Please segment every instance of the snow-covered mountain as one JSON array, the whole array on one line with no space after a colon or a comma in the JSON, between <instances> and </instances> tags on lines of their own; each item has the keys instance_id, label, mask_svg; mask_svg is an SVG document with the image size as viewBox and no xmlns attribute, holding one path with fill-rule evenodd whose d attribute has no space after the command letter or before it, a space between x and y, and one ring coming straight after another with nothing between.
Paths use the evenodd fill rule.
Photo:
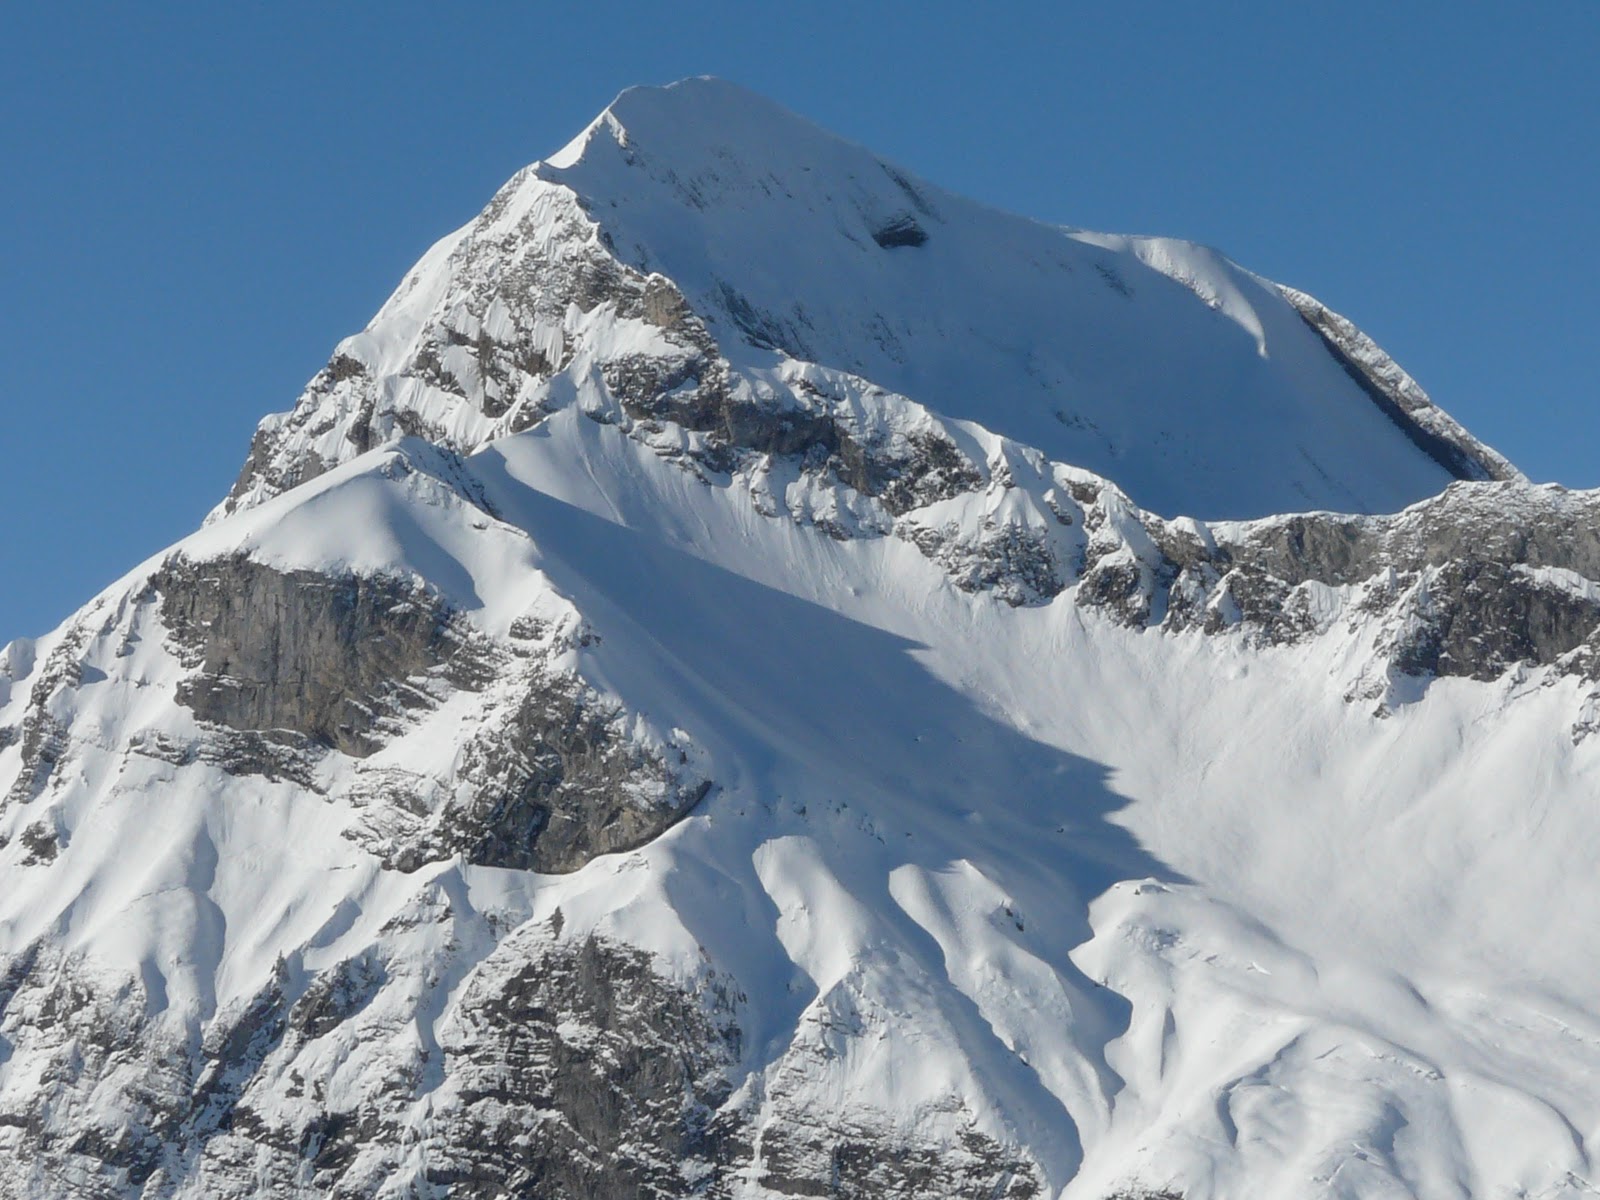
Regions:
<instances>
[{"instance_id":1,"label":"snow-covered mountain","mask_svg":"<svg viewBox=\"0 0 1600 1200\"><path fill-rule=\"evenodd\" d=\"M201 530L118 581L46 638L11 643L0 664L0 1194L105 1196L976 1197L1570 1197L1600 1193L1600 807L1600 494L1534 486L1460 427L1349 321L1196 245L1051 228L955 198L727 83L695 80L626 93L564 151L519 173L474 221L429 251L365 331L342 343L290 412L264 420L238 483Z\"/></svg>"},{"instance_id":2,"label":"snow-covered mountain","mask_svg":"<svg viewBox=\"0 0 1600 1200\"><path fill-rule=\"evenodd\" d=\"M345 341L291 414L264 423L229 512L405 432L469 453L571 401L596 411L610 401L701 433L727 423L730 404L759 424L780 413L799 426L872 407L882 391L906 397L948 419L965 420L1113 480L1150 512L1240 519L1293 510L1390 511L1435 493L1453 479L1514 479L1516 471L1454 423L1362 333L1312 299L1251 275L1206 248L1167 239L1118 237L1068 230L997 212L944 192L728 83L697 80L625 93L569 147L513 177L478 218L431 249L365 332ZM775 435L733 428L734 439Z\"/></svg>"}]
</instances>

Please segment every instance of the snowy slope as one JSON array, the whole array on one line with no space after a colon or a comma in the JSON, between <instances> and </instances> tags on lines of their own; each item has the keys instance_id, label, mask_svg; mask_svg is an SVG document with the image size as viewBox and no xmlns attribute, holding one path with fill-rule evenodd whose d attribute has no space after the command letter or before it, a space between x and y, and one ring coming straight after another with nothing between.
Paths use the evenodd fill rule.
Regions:
<instances>
[{"instance_id":1,"label":"snowy slope","mask_svg":"<svg viewBox=\"0 0 1600 1200\"><path fill-rule=\"evenodd\" d=\"M1594 964L1595 743L1568 737L1581 682L1547 670L1491 682L1442 679L1383 719L1343 695L1380 623L1330 588L1327 631L1301 646L1258 647L1247 636L1125 627L1071 589L1041 608L964 592L902 538L831 538L802 523L764 516L747 484L709 485L575 407L451 470L422 445L380 452L179 544L186 559L423 578L482 631L504 640L525 610L588 632L539 646L697 753L717 787L692 816L636 853L600 856L571 876L540 876L437 859L412 875L386 869L371 848L378 780L427 773L454 787L453 760L496 693L453 692L375 756L313 755L309 787L153 753L152 735L203 746L212 735L172 699L183 675L142 567L41 646L27 694L68 644L81 682L52 697L74 740L36 796L8 806L9 868L27 881L0 909L12 954L42 944L53 967L11 1001L5 1098L12 1113L54 1093L65 1127L120 1127L130 1102L113 1086L67 1101L45 983L95 967L101 986L203 1062L205 1030L240 1018L278 974L289 1000L342 963L380 961L383 983L358 1011L315 1039L281 1038L247 1076L252 1122L295 1144L326 1106L390 1110L416 1155L404 1164L377 1134L337 1176L354 1193L406 1194L451 1142L449 1118L466 1108L456 1065L400 1102L374 1081L421 1070L480 988L540 951L525 943L600 936L646 950L669 979L719 982L742 1035L724 1106L754 1129L750 1168L722 1180L730 1195L776 1195L780 1139L848 1117L855 1141L899 1134L927 1147L978 1137L977 1175L1014 1156L1050 1195L1102 1196L1133 1183L1196 1195L1580 1195L1600 1056ZM247 1137L212 1133L198 1164L167 1164L192 1194L229 1194L297 1178ZM20 867L41 821L61 843L48 863ZM313 1106L292 1082L322 1073L333 1090ZM412 913L448 899L449 927ZM300 1187L332 1186L302 1164Z\"/></svg>"},{"instance_id":2,"label":"snowy slope","mask_svg":"<svg viewBox=\"0 0 1600 1200\"><path fill-rule=\"evenodd\" d=\"M1111 477L1149 510L1209 517L1239 517L1304 508L1385 512L1437 490L1449 479L1375 408L1276 289L1207 248L1171 239L1123 237L1060 229L994 211L941 190L721 80L690 80L665 88L627 91L582 137L549 162L539 175L574 189L628 264L672 277L728 342L741 334L799 358L849 370L952 416L969 418L1067 461Z\"/></svg>"},{"instance_id":3,"label":"snowy slope","mask_svg":"<svg viewBox=\"0 0 1600 1200\"><path fill-rule=\"evenodd\" d=\"M1419 501L1394 515L1277 514L1231 523L1162 518L1134 503L1156 444L1130 445L1109 479L1087 468L1058 420L1033 445L1022 390L968 395L913 354L897 367L847 337L857 316L901 298L887 271L813 300L809 356L756 346L729 324L765 295L741 256L743 307L715 300L714 224L650 225L649 264L621 240L636 212L593 223L607 171L665 174L648 103L710 104L722 84L628 94L575 146L516 179L477 222L433 251L365 333L347 341L292 414L265 423L237 491L204 529L119 580L57 630L0 658L0 1195L120 1196L1005 1197L1579 1197L1600 1192L1600 932L1600 811L1600 494L1448 477L1324 348L1370 370L1394 405L1494 475L1510 475L1340 318L1256 285L1249 306L1195 307L1231 330L1250 312L1289 348L1239 360L1329 369L1330 393L1278 374L1276 415L1248 429L1260 452L1343 410L1381 417L1325 485ZM975 210L912 184L945 217L909 255L995 224L1090 263L1177 254L1150 241L1111 248ZM1243 512L1312 480L1270 454L1249 481L1223 456L1173 483ZM1139 298L1138 321L1171 321L1190 364L1221 361L1180 304ZM676 175L715 212L690 112L672 128ZM901 337L931 354L938 321L984 313L906 303ZM818 169L855 151L800 125L793 159ZM754 133L723 115L734 143L790 121L750 102ZM1121 293L1090 300L1060 285L1092 329ZM1240 416L1232 392L1211 394L1208 421ZM1151 379L1129 376L1123 399L1157 401ZM1209 258L1205 286L1251 277Z\"/></svg>"},{"instance_id":4,"label":"snowy slope","mask_svg":"<svg viewBox=\"0 0 1600 1200\"><path fill-rule=\"evenodd\" d=\"M1113 479L1149 511L1233 519L1294 510L1391 511L1439 490L1453 478L1511 478L1516 471L1434 407L1416 385L1349 323L1189 242L1081 233L994 211L940 190L731 84L705 79L626 92L582 135L558 154L517 174L478 219L432 248L365 332L341 345L327 378L303 396L277 455L279 476L314 453L333 463L394 431L427 431L467 451L526 422L548 392L583 387L600 337L616 354L627 331L593 327L620 283L665 288L697 314L735 381L785 358L848 372L951 417L964 418ZM284 438L283 417L263 425L260 452Z\"/></svg>"}]
</instances>

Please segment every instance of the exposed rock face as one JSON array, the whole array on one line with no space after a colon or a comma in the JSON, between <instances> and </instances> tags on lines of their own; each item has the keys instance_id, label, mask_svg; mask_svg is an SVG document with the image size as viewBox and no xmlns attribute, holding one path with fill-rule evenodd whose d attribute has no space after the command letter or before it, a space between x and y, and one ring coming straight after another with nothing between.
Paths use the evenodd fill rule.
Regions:
<instances>
[{"instance_id":1,"label":"exposed rock face","mask_svg":"<svg viewBox=\"0 0 1600 1200\"><path fill-rule=\"evenodd\" d=\"M1405 673L1495 678L1517 664L1555 665L1587 640L1600 624L1600 545L1596 534L1600 511L1592 495L1515 483L1455 485L1439 497L1393 517L1356 519L1316 514L1242 528L1238 541L1219 539L1231 567L1303 592L1307 585L1361 589L1360 605L1384 607L1391 625L1405 628L1392 649L1394 665ZM1282 605L1241 607L1267 627L1281 614Z\"/></svg>"},{"instance_id":2,"label":"exposed rock face","mask_svg":"<svg viewBox=\"0 0 1600 1200\"><path fill-rule=\"evenodd\" d=\"M1266 645L1298 644L1347 624L1353 632L1374 616L1371 651L1393 677L1455 676L1490 681L1517 667L1555 666L1565 672L1592 677L1591 657L1585 651L1600 635L1600 505L1592 494L1508 482L1454 485L1440 496L1391 517L1355 517L1318 513L1208 528L1138 516L1136 525L1123 521L1116 541L1090 541L1075 595L1128 626L1158 625L1170 633L1196 628L1213 635L1233 631ZM1351 698L1388 696L1386 685L1354 687ZM1105 528L1094 501L1085 520Z\"/></svg>"},{"instance_id":3,"label":"exposed rock face","mask_svg":"<svg viewBox=\"0 0 1600 1200\"><path fill-rule=\"evenodd\" d=\"M474 962L460 963L465 947L447 949L431 962L388 962L377 948L306 978L282 962L263 992L211 1020L199 1034L175 1035L136 982L105 990L37 947L0 972L0 1039L36 1054L45 1042L60 1048L50 1088L53 1107L79 1110L79 1136L60 1140L37 1111L0 1110L0 1139L43 1195L62 1179L74 1179L74 1195L97 1198L422 1195L626 1198L731 1197L736 1182L756 1169L768 1195L1026 1200L1040 1194L1032 1165L974 1130L954 1146L917 1142L859 1113L812 1124L801 1114L779 1119L757 1140L752 1115L733 1090L744 1048L736 1014L745 1000L727 981L708 974L692 989L661 974L645 953L594 937L562 942L559 912L552 924L524 927ZM465 968L470 974L450 1003L432 1052L389 1050L382 1066L367 1065L359 1087L333 1090L325 1063L365 1041L384 1044L430 1000L418 977ZM464 916L436 903L418 907L413 929L451 927L465 937ZM108 1109L94 1097L120 1077L139 1081Z\"/></svg>"},{"instance_id":4,"label":"exposed rock face","mask_svg":"<svg viewBox=\"0 0 1600 1200\"><path fill-rule=\"evenodd\" d=\"M179 689L178 697L199 719L240 731L288 731L355 757L366 757L403 726L406 713L438 703L427 687L482 689L492 676L494 655L484 639L418 582L359 576L330 577L312 571L281 571L243 557L199 563L170 559L149 581L160 598L162 618L181 658L199 668Z\"/></svg>"},{"instance_id":5,"label":"exposed rock face","mask_svg":"<svg viewBox=\"0 0 1600 1200\"><path fill-rule=\"evenodd\" d=\"M789 1197L837 1197L852 1200L917 1200L930 1195L954 1200L1030 1200L1043 1194L1033 1163L975 1130L967 1129L950 1141L888 1141L868 1114L821 1122L806 1119L814 1114L787 1114L762 1138L762 1185L775 1195Z\"/></svg>"},{"instance_id":6,"label":"exposed rock face","mask_svg":"<svg viewBox=\"0 0 1600 1200\"><path fill-rule=\"evenodd\" d=\"M988 464L987 479L948 504L932 504L898 520L893 531L947 570L956 586L1016 605L1049 603L1070 587L1075 601L1128 626L1240 634L1267 646L1305 642L1363 614L1379 616L1373 650L1397 676L1494 679L1517 667L1553 666L1590 679L1595 673L1591 647L1600 636L1600 504L1593 495L1517 482L1461 483L1403 513L1379 518L1315 512L1234 525L1168 521L1138 511L1111 485L1035 459L1031 462L1008 449Z\"/></svg>"},{"instance_id":7,"label":"exposed rock face","mask_svg":"<svg viewBox=\"0 0 1600 1200\"><path fill-rule=\"evenodd\" d=\"M470 452L498 435L536 426L551 398L551 378L570 367L600 331L648 318L671 325L673 301L657 295L664 282L624 267L599 239L596 227L572 193L545 185L526 170L506 184L456 244L444 248L452 267L444 294L436 294L437 281L416 272L384 311L421 317L421 326L393 363L384 358L382 371L369 360L383 357L356 337L343 345L310 383L292 412L263 421L237 483L214 516L224 515L317 477L329 468L402 435L418 438L453 451ZM680 339L668 338L661 348L670 355L686 356L696 348Z\"/></svg>"},{"instance_id":8,"label":"exposed rock face","mask_svg":"<svg viewBox=\"0 0 1600 1200\"><path fill-rule=\"evenodd\" d=\"M1509 461L1490 448L1467 436L1459 424L1434 405L1422 388L1348 319L1334 312L1313 297L1290 287L1279 287L1281 293L1322 340L1331 355L1409 439L1457 479L1466 481L1517 480L1522 476Z\"/></svg>"},{"instance_id":9,"label":"exposed rock face","mask_svg":"<svg viewBox=\"0 0 1600 1200\"><path fill-rule=\"evenodd\" d=\"M19 745L22 767L4 798L0 800L0 812L11 805L27 803L43 791L55 767L67 750L69 735L67 725L55 712L56 704L67 696L83 677L80 657L89 632L84 626L76 624L71 627L34 677L20 728L6 737L5 742ZM28 666L33 667L31 648Z\"/></svg>"},{"instance_id":10,"label":"exposed rock face","mask_svg":"<svg viewBox=\"0 0 1600 1200\"><path fill-rule=\"evenodd\" d=\"M428 1165L427 1180L461 1196L613 1196L630 1200L661 1200L691 1194L725 1194L731 1167L725 1129L716 1116L731 1092L730 1069L740 1056L739 1030L728 1014L735 997L713 991L704 1001L660 979L642 953L592 940L542 954L515 938L503 948L501 973L480 972L463 995L457 1018L442 1045L458 1111L444 1133L449 1149Z\"/></svg>"},{"instance_id":11,"label":"exposed rock face","mask_svg":"<svg viewBox=\"0 0 1600 1200\"><path fill-rule=\"evenodd\" d=\"M1600 595L1573 588L1570 582L1492 560L1466 558L1445 563L1421 583L1414 600L1417 621L1395 650L1396 666L1409 675L1456 675L1491 681L1518 664L1550 664L1582 645L1600 628Z\"/></svg>"},{"instance_id":12,"label":"exposed rock face","mask_svg":"<svg viewBox=\"0 0 1600 1200\"><path fill-rule=\"evenodd\" d=\"M170 558L148 584L180 658L197 669L178 686L177 698L204 723L222 728L193 748L152 748L177 762L205 758L228 771L292 778L309 787L319 749L366 759L458 692L482 693L494 686L483 728L465 741L453 778L461 783L437 813L423 796L440 790L441 781L390 771L385 794L390 811L375 815L361 839L405 871L456 854L477 865L555 872L574 871L596 855L629 849L661 833L705 796L712 782L693 775L682 748L649 749L628 738L628 714L571 675L553 671L519 647L499 646L420 582L401 578L278 570L241 556L201 562Z\"/></svg>"},{"instance_id":13,"label":"exposed rock face","mask_svg":"<svg viewBox=\"0 0 1600 1200\"><path fill-rule=\"evenodd\" d=\"M887 249L899 247L914 247L923 245L928 239L927 233L910 213L902 213L891 218L873 232L873 239L878 245Z\"/></svg>"},{"instance_id":14,"label":"exposed rock face","mask_svg":"<svg viewBox=\"0 0 1600 1200\"><path fill-rule=\"evenodd\" d=\"M79 1137L56 1140L37 1113L1 1112L9 1152L30 1151L30 1177L49 1192L48 1180L77 1179L74 1194L95 1197L193 1195L369 1195L390 1171L412 1175L410 1188L446 1188L453 1196L588 1195L664 1198L685 1195L729 1167L710 1122L728 1093L727 1073L740 1048L725 996L696 997L662 978L639 952L589 939L578 945L551 944L516 937L476 965L471 981L454 1003L438 1070L410 1070L374 1080L367 1101L284 1124L282 1096L322 1085L313 1062L330 1047L350 1044L355 1025L370 1034L402 1017L407 984L372 954L337 964L298 990L283 967L258 997L210 1023L197 1040L177 1038L146 1008L150 998L136 984L102 992L66 962L49 962L36 951L7 965L0 1025L9 1044L55 1043L62 1053L50 1087L55 1105L81 1109ZM393 1139L411 1124L415 1104L432 1092L439 1117L427 1128L425 1161L405 1165ZM95 1107L94 1093L124 1074L140 1081L110 1112ZM152 1077L149 1052L159 1051L165 1067Z\"/></svg>"},{"instance_id":15,"label":"exposed rock face","mask_svg":"<svg viewBox=\"0 0 1600 1200\"><path fill-rule=\"evenodd\" d=\"M1103 481L1035 478L1020 484L1010 474L988 486L990 515L973 532L903 521L896 531L950 571L963 590L990 592L1010 603L1046 603L1070 586L1078 603L1106 612L1121 624L1220 634L1235 629L1271 645L1301 641L1329 630L1341 610L1384 614L1383 625L1397 632L1385 651L1402 673L1494 679L1516 665L1545 666L1564 661L1600 630L1600 504L1592 494L1514 482L1454 485L1440 496L1391 517L1363 517L1318 513L1215 526L1167 521L1140 512ZM996 513L992 492L1011 493L1010 510ZM1038 517L1052 512L1056 529Z\"/></svg>"},{"instance_id":16,"label":"exposed rock face","mask_svg":"<svg viewBox=\"0 0 1600 1200\"><path fill-rule=\"evenodd\" d=\"M688 759L683 750L650 751L630 741L625 733L626 715L570 678L535 677L527 681L520 699L492 729L478 736L465 748L462 775L479 786L475 799L460 807L448 806L435 825L435 858L457 851L473 864L554 873L576 870L596 855L634 848L658 835L702 800L713 784L686 771Z\"/></svg>"}]
</instances>

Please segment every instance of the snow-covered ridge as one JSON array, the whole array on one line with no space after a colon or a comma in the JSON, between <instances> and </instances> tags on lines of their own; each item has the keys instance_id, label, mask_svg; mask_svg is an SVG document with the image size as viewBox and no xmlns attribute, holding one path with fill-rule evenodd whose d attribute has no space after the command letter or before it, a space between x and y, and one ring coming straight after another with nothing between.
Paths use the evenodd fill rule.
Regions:
<instances>
[{"instance_id":1,"label":"snow-covered ridge","mask_svg":"<svg viewBox=\"0 0 1600 1200\"><path fill-rule=\"evenodd\" d=\"M111 1198L563 1196L763 1200L825 1195L960 1200L1595 1196L1600 1135L1600 876L1600 496L1502 479L1410 494L1439 465L1354 382L1353 363L1402 411L1435 411L1377 352L1330 316L1321 335L1270 287L1193 246L1054 230L979 212L759 104L724 131L734 149L778 126L838 203L828 207L761 156L696 157L729 92L701 82L626 95L574 146L509 182L481 217L428 254L366 332L344 342L293 412L264 422L239 486L206 527L114 584L48 636L0 650L0 1166L0 1193ZM1327 368L1389 459L1350 460L1340 489L1386 483L1416 502L1384 515L1305 511L1224 522L1161 515L1132 490L1158 456L1132 442L1109 475L1021 435L1001 347L980 354L997 391L958 396L845 326L899 295L887 266L1008 223L1008 253L1046 238L1095 289L1082 311L1128 306L1173 335L1150 345L1187 363L1281 361L1299 344L1322 364L1277 398L1290 412ZM648 218L651 254L697 262L714 215L735 243L793 201L800 238L834 254L852 290L801 320L762 289L811 285L756 257L705 278L637 258L622 234ZM911 304L894 336L920 352L940 319L982 313ZM1300 426L1252 428L1284 452Z\"/></svg>"},{"instance_id":2,"label":"snow-covered ridge","mask_svg":"<svg viewBox=\"0 0 1600 1200\"><path fill-rule=\"evenodd\" d=\"M1364 335L1227 261L1212 250L1168 239L1087 234L1000 213L938 189L754 96L716 80L689 80L667 88L629 90L563 152L514 176L478 218L428 252L365 332L344 342L292 412L264 422L231 504L278 490L401 432L425 436L466 452L536 421L546 399L608 387L602 367L642 352L661 356L664 341L715 364L732 385L785 359L845 372L952 419L964 419L1113 480L1148 511L1209 517L1248 517L1300 510L1392 511L1436 492L1453 478L1507 478L1510 467L1449 420ZM698 328L691 347L671 327L688 319Z\"/></svg>"},{"instance_id":3,"label":"snow-covered ridge","mask_svg":"<svg viewBox=\"0 0 1600 1200\"><path fill-rule=\"evenodd\" d=\"M1524 477L1505 457L1470 436L1461 425L1432 402L1420 385L1349 320L1306 293L1279 284L1280 292L1327 344L1332 353L1376 403L1417 446L1457 478L1468 480L1518 480Z\"/></svg>"},{"instance_id":4,"label":"snow-covered ridge","mask_svg":"<svg viewBox=\"0 0 1600 1200\"><path fill-rule=\"evenodd\" d=\"M33 1105L51 1062L52 1127L143 1139L114 1153L16 1159L79 1171L93 1195L137 1183L152 1195L407 1194L483 1172L503 1187L560 1162L591 1161L602 1191L655 1178L653 1195L792 1196L841 1169L865 1189L935 1195L1105 1197L1140 1188L1195 1195L1268 1181L1285 1197L1333 1171L1406 1195L1460 1169L1572 1196L1586 1161L1526 1107L1551 1104L1572 1127L1592 1120L1581 1081L1600 1061L1584 1048L1549 1075L1541 1021L1600 1048L1568 951L1587 905L1560 861L1598 837L1581 807L1558 810L1559 839L1525 849L1573 912L1528 946L1488 851L1519 818L1518 788L1553 771L1580 793L1598 769L1588 743L1565 735L1596 700L1600 496L1513 484L1464 484L1392 518L1313 514L1215 526L1143 513L1109 482L823 369L793 365L863 447L905 431L949 448L888 507L794 445L761 451L659 419L570 403L466 460L415 440L379 450L211 526L123 580L17 664L0 766L5 867L51 880L49 905L22 889L0 908L9 959L0 1104ZM317 733L316 679L287 686L264 721L234 701L257 676L220 600L283 576L295 586L249 606L255 638L283 643L327 582L350 597L329 609L378 619L328 647L378 645L414 700L391 703L358 664L334 673L372 721ZM608 813L617 788L672 829L631 853L536 860L580 869L562 878L508 870L550 824L535 808L474 803L526 786L545 757L599 768L576 774L574 817ZM586 1109L578 1079L600 1046L665 1086L684 1114L633 1126ZM1453 783L1393 748L1464 743L1501 778L1501 798L1464 826ZM621 761L561 739L575 686L624 748ZM1466 867L1411 863L1416 820L1465 842ZM1449 1137L1357 1156L1398 1114ZM1551 996L1508 992L1479 971L1510 956ZM1526 589L1472 592L1471 562L1509 564ZM511 1113L542 1139L514 1152L492 1130ZM1449 651L1489 656L1485 683L1448 668ZM1242 875L1235 845L1248 835L1272 849ZM110 998L63 1013L62 989L88 987ZM1460 1114L1456 1089L1487 1074L1494 1085ZM101 1093L119 1076L144 1081L136 1104ZM1380 896L1347 862L1357 852L1385 882ZM506 1071L532 1070L544 1091L524 1097ZM1236 1133L1219 1141L1206 1114L1222 1104ZM527 766L473 748L532 747ZM1041 587L1035 533L1059 576ZM226 933L196 939L211 904ZM1525 1153L1481 1132L1512 1125Z\"/></svg>"}]
</instances>

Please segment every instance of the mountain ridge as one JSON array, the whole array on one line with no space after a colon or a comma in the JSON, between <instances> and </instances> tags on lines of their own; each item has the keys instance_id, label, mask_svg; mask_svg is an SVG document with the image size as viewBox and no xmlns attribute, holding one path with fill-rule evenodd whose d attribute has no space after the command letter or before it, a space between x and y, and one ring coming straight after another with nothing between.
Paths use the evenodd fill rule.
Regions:
<instances>
[{"instance_id":1,"label":"mountain ridge","mask_svg":"<svg viewBox=\"0 0 1600 1200\"><path fill-rule=\"evenodd\" d=\"M404 393L364 397L379 425L301 445L272 470L295 478L295 459L340 461L379 434L423 422L461 451L536 419L540 387L583 386L563 362L604 331L566 327L561 295L591 315L606 289L622 286L647 327L651 302L705 327L680 347L674 370L690 373L695 355L723 360L718 371L761 387L773 358L843 370L949 417L966 418L1115 480L1151 511L1206 517L1248 517L1289 510L1391 511L1434 492L1451 478L1518 478L1511 464L1472 438L1356 328L1296 291L1283 292L1192 244L1067 231L985 208L939 190L730 84L694 79L668 88L631 90L554 159L519 171L477 219L431 249L364 333L341 344L328 370L413 382ZM913 246L877 246L873 229L913 217L944 232ZM297 420L319 430L350 418L319 408L314 380ZM664 167L654 171L651 145L665 141ZM1141 300L1129 287L1138 278L1152 281ZM1226 326L1248 340L1242 347L1218 332Z\"/></svg>"},{"instance_id":2,"label":"mountain ridge","mask_svg":"<svg viewBox=\"0 0 1600 1200\"><path fill-rule=\"evenodd\" d=\"M19 884L0 896L0 1191L104 1197L382 1196L1051 1198L1594 1195L1600 1044L1596 788L1600 766L1600 493L1532 486L1480 449L1486 480L1455 482L1392 513L1284 512L1222 522L1152 512L1111 476L1026 441L1026 405L945 402L859 373L882 348L798 358L751 268L738 295L630 265L618 233L531 167L420 262L365 332L343 342L292 412L264 420L236 489L199 531L125 575L48 636L0 651L0 867ZM1295 292L1212 309L1200 291L1254 277L1168 242L1085 242L1044 230L1078 254L1086 314L1135 306L1093 264L1160 276L1155 314L1262 362L1243 321L1262 311L1372 424L1409 485L1445 476L1348 370L1450 445L1474 447L1363 334ZM863 225L828 245L869 272L956 240L953 200L904 177L945 219ZM557 170L616 170L628 122L603 116ZM872 187L844 207L907 191L871 161ZM730 196L771 215L729 167Z\"/></svg>"}]
</instances>

